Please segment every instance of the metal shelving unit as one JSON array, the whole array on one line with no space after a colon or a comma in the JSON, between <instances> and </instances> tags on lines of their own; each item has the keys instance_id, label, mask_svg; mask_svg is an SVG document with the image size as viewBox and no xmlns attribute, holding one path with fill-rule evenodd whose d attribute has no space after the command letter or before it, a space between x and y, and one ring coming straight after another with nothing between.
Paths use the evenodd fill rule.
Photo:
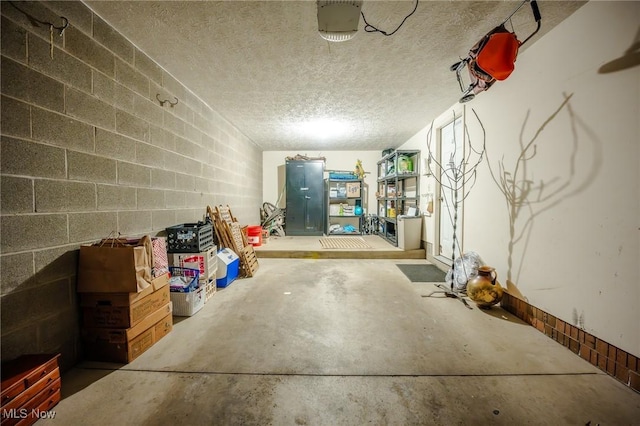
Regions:
<instances>
[{"instance_id":1,"label":"metal shelving unit","mask_svg":"<svg viewBox=\"0 0 640 426\"><path fill-rule=\"evenodd\" d=\"M394 245L398 246L397 223L396 216L408 214L410 208L419 209L419 189L420 177L419 173L420 155L420 150L395 150L382 158L377 164L378 169L377 190L377 212L379 219L379 225L378 234Z\"/></svg>"},{"instance_id":2,"label":"metal shelving unit","mask_svg":"<svg viewBox=\"0 0 640 426\"><path fill-rule=\"evenodd\" d=\"M363 181L360 179L337 179L325 178L326 209L325 235L362 235L362 213L356 214L357 207L363 209Z\"/></svg>"}]
</instances>

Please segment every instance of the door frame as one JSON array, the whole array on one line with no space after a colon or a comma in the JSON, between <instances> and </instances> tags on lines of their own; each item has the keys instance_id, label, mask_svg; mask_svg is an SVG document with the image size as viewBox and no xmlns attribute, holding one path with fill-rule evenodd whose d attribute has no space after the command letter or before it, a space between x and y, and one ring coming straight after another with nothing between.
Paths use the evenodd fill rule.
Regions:
<instances>
[{"instance_id":1,"label":"door frame","mask_svg":"<svg viewBox=\"0 0 640 426\"><path fill-rule=\"evenodd\" d=\"M452 110L442 115L434 126L436 137L436 151L434 155L437 160L441 164L442 142L442 130L459 119L461 120L462 134L461 145L462 151L461 156L464 160L466 154L465 149L467 136L465 130L466 122L465 107L459 104ZM441 238L441 221L445 218L449 218L442 214L446 205L442 197L442 185L436 180L434 193L435 209L434 213L435 221L435 229L433 253L433 257L438 263L450 268L453 262L451 258L440 254ZM465 192L465 188L463 187L458 197L460 201L456 235L457 239L456 248L463 253L464 235L464 204L463 200ZM441 173L440 167L435 173Z\"/></svg>"}]
</instances>

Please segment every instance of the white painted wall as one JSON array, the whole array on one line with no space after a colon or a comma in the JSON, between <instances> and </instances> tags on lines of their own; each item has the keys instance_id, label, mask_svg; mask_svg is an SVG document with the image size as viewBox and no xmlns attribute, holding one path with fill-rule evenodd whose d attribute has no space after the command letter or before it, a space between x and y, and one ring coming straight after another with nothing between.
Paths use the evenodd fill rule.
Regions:
<instances>
[{"instance_id":1,"label":"white painted wall","mask_svg":"<svg viewBox=\"0 0 640 426\"><path fill-rule=\"evenodd\" d=\"M463 249L477 251L486 263L496 267L503 286L509 277L517 287L511 288L530 303L635 355L640 355L640 66L609 73L599 73L599 67L623 55L637 39L640 2L609 2L591 1L520 54L514 72L507 81L500 82L468 104L466 114L472 140L482 137L480 129L471 116L470 107L478 113L486 130L487 158L480 167L477 182L465 204ZM531 186L524 205L510 221L508 205L489 169L497 176L500 162L513 176L521 149L544 126L535 143L535 156L519 165L517 179L527 178ZM426 128L405 144L403 148L425 141ZM562 104L566 96L572 97L553 119L544 124Z\"/></svg>"},{"instance_id":2,"label":"white painted wall","mask_svg":"<svg viewBox=\"0 0 640 426\"><path fill-rule=\"evenodd\" d=\"M299 154L311 157L326 157L326 170L355 171L356 160L360 159L366 174L364 179L365 185L368 185L368 211L375 212L376 201L377 163L382 156L382 151L336 151L314 152L266 151L263 154L263 196L264 202L276 203L281 190L278 186L278 166L284 165L286 157L294 157Z\"/></svg>"}]
</instances>

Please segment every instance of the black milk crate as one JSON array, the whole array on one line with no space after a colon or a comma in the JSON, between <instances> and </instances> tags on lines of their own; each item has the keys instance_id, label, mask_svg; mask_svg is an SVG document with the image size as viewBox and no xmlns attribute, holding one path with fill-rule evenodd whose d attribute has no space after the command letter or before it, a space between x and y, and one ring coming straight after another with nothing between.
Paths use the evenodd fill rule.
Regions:
<instances>
[{"instance_id":1,"label":"black milk crate","mask_svg":"<svg viewBox=\"0 0 640 426\"><path fill-rule=\"evenodd\" d=\"M167 252L172 253L198 253L206 251L214 245L213 228L212 224L203 222L196 223L187 223L166 228L167 236Z\"/></svg>"}]
</instances>

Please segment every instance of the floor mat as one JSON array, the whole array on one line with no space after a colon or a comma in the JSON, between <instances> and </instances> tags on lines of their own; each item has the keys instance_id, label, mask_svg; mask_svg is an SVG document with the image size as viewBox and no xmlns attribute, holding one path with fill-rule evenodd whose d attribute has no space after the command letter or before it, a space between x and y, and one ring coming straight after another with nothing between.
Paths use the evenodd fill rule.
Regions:
<instances>
[{"instance_id":1,"label":"floor mat","mask_svg":"<svg viewBox=\"0 0 640 426\"><path fill-rule=\"evenodd\" d=\"M373 247L366 243L363 238L359 237L328 237L326 238L322 238L319 240L321 244L323 249L369 249Z\"/></svg>"},{"instance_id":2,"label":"floor mat","mask_svg":"<svg viewBox=\"0 0 640 426\"><path fill-rule=\"evenodd\" d=\"M416 264L395 264L404 273L411 282L445 282L446 274L434 265Z\"/></svg>"}]
</instances>

